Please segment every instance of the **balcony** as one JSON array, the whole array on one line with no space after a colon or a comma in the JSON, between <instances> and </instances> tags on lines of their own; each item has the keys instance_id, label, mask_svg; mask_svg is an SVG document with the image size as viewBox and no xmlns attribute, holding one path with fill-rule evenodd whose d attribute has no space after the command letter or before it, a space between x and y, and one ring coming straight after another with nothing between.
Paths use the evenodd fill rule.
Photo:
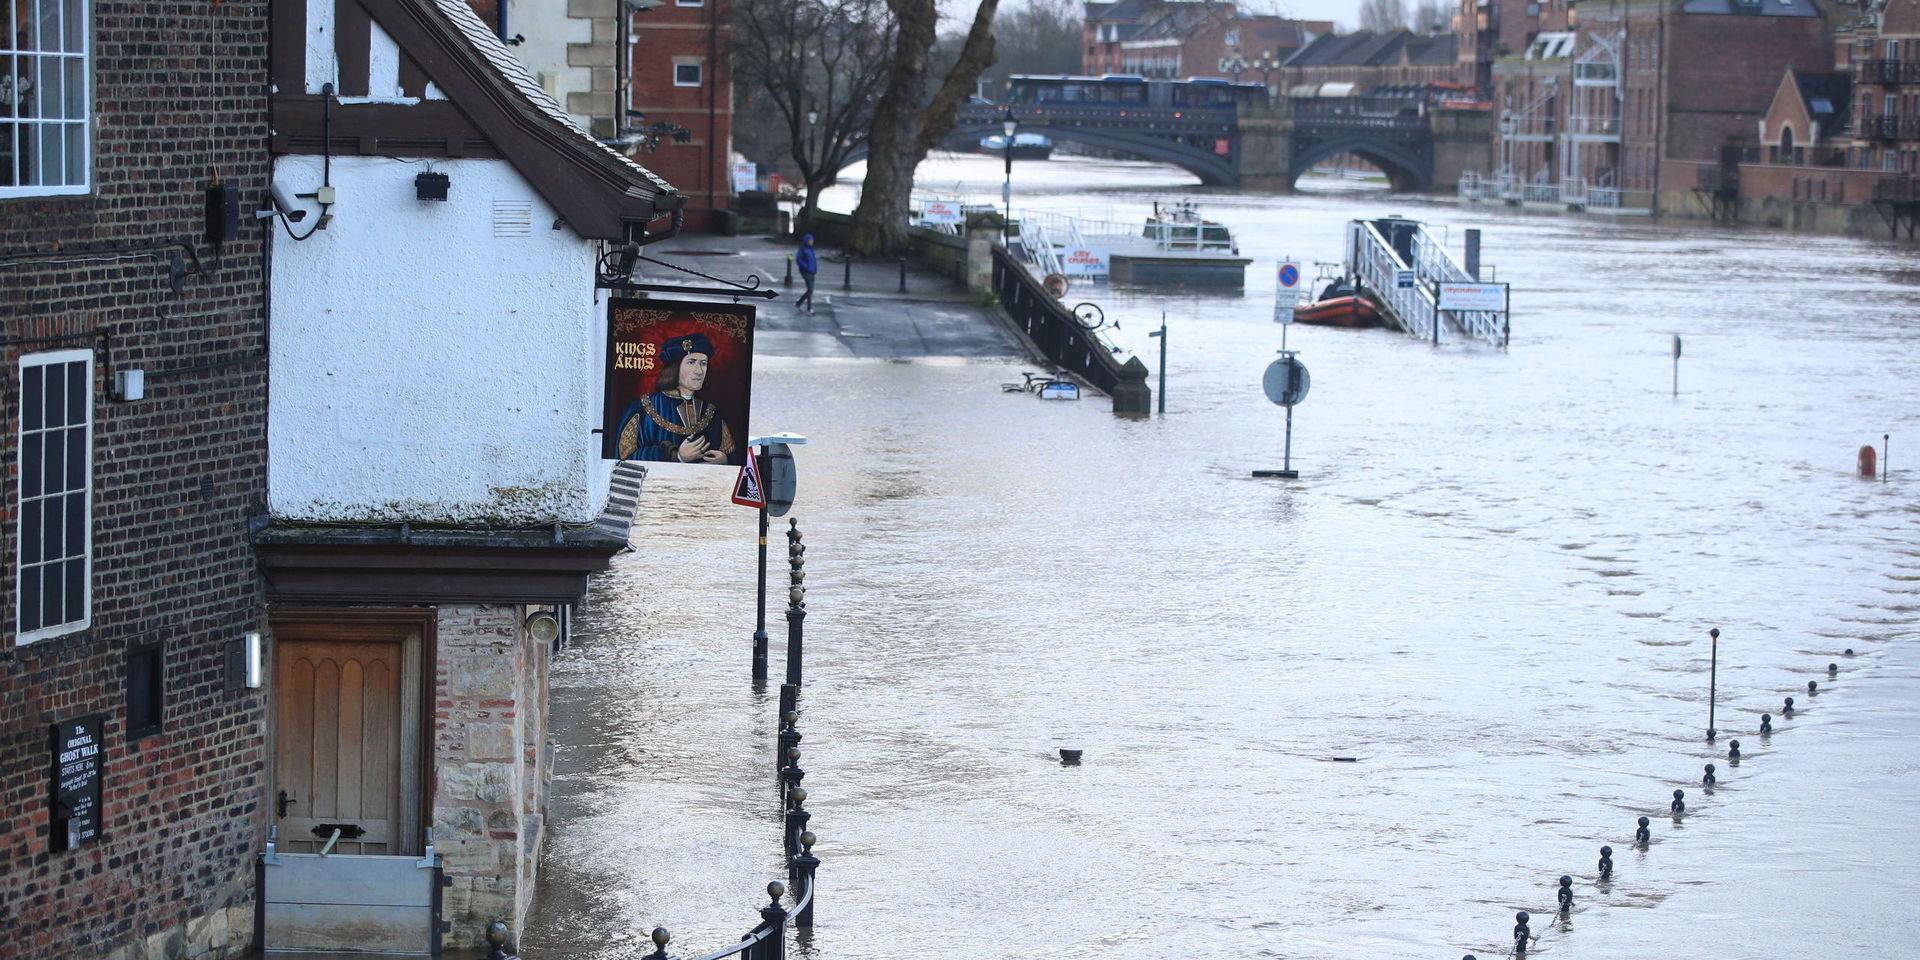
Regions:
<instances>
[{"instance_id":1,"label":"balcony","mask_svg":"<svg viewBox=\"0 0 1920 960\"><path fill-rule=\"evenodd\" d=\"M1877 202L1902 203L1920 202L1920 179L1913 176L1891 176L1876 180L1873 187L1872 199Z\"/></svg>"},{"instance_id":2,"label":"balcony","mask_svg":"<svg viewBox=\"0 0 1920 960\"><path fill-rule=\"evenodd\" d=\"M1878 141L1892 141L1920 139L1920 117L1912 116L1902 116L1897 115L1866 116L1858 119L1857 135L1863 139Z\"/></svg>"},{"instance_id":3,"label":"balcony","mask_svg":"<svg viewBox=\"0 0 1920 960\"><path fill-rule=\"evenodd\" d=\"M1856 76L1857 82L1883 85L1920 84L1920 60L1871 59L1861 62L1860 69Z\"/></svg>"}]
</instances>

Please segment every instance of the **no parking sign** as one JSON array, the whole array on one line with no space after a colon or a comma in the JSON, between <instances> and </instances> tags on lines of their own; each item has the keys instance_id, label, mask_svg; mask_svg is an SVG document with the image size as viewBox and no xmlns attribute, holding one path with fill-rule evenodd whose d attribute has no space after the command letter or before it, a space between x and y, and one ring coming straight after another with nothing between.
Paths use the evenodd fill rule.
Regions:
<instances>
[{"instance_id":1,"label":"no parking sign","mask_svg":"<svg viewBox=\"0 0 1920 960\"><path fill-rule=\"evenodd\" d=\"M1276 295L1274 311L1274 321L1280 323L1292 323L1293 312L1301 297L1302 291L1302 275L1299 263L1290 259L1284 259L1277 264L1276 281Z\"/></svg>"}]
</instances>

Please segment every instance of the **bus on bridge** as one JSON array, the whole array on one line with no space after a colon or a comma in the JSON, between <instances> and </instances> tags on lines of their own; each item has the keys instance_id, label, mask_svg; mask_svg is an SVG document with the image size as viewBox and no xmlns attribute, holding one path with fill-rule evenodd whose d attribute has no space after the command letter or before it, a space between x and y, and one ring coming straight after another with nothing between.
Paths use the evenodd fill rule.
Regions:
<instances>
[{"instance_id":1,"label":"bus on bridge","mask_svg":"<svg viewBox=\"0 0 1920 960\"><path fill-rule=\"evenodd\" d=\"M1245 104L1266 103L1269 96L1267 86L1259 83L1238 83L1222 78L1192 77L1184 80L1150 79L1138 75L1108 74L1100 76L1050 75L1013 75L1009 80L1008 100L1012 105L1029 106L1056 104L1086 105L1091 104L1133 105L1198 110L1230 110Z\"/></svg>"}]
</instances>

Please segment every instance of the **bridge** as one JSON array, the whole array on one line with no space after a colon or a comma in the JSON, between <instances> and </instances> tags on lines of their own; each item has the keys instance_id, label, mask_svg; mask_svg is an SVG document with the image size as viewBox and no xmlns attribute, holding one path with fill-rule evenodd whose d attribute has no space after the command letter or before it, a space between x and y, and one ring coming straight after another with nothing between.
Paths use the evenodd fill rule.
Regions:
<instances>
[{"instance_id":1,"label":"bridge","mask_svg":"<svg viewBox=\"0 0 1920 960\"><path fill-rule=\"evenodd\" d=\"M1490 162L1494 118L1488 110L1431 110L1415 99L1361 98L1282 99L1269 106L1179 108L1126 103L1055 102L1013 105L1020 131L1140 159L1176 164L1208 185L1289 191L1300 176L1324 160L1350 153L1382 169L1396 192L1428 192L1437 184L1452 184L1464 170L1477 169ZM962 108L947 143L954 148L973 148L982 137L1002 133L1005 105L972 104ZM848 161L860 159L865 151L858 151Z\"/></svg>"}]
</instances>

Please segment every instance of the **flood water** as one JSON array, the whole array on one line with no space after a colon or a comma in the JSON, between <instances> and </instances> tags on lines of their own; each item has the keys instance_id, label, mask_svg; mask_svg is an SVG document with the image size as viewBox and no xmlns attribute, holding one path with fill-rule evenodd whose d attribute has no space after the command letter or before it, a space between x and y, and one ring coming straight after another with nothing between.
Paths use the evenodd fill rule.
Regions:
<instances>
[{"instance_id":1,"label":"flood water","mask_svg":"<svg viewBox=\"0 0 1920 960\"><path fill-rule=\"evenodd\" d=\"M1438 958L1505 956L1516 909L1534 912L1535 951L1563 957L1919 956L1920 655L1920 258L1912 247L1653 222L1531 215L1360 192L1245 197L1201 190L1166 166L1061 160L1016 165L1015 206L1137 221L1157 198L1196 196L1256 260L1242 296L1075 289L1122 323L1119 340L1156 367L1161 311L1171 331L1166 416L1117 420L1103 398L1052 404L997 389L1027 364L756 359L755 431L800 431L798 517L808 545L803 765L820 846L818 925L804 950L820 959L1141 957ZM558 776L530 958L631 958L657 923L689 957L738 941L782 868L772 771L773 697L748 686L754 515L726 502L732 471L661 467L648 480L633 551L597 582L577 640L553 670ZM1391 213L1423 219L1459 248L1464 227L1484 229L1484 257L1513 288L1512 349L1427 345L1392 332L1293 327L1313 388L1294 419L1295 482L1250 479L1249 470L1280 465L1283 417L1259 389L1282 332L1272 321L1273 259L1336 260L1346 219ZM920 177L929 192L998 195L999 160L936 157ZM1891 484L1854 478L1855 451L1891 433ZM1706 745L1709 627L1717 627L1719 745ZM1575 911L1558 919L1553 892L1561 873L1574 876ZM1671 396L1671 334L1685 338L1678 398ZM1612 882L1594 882L1600 845L1615 848ZM1652 817L1650 849L1630 845L1640 815ZM1059 746L1085 749L1084 766L1060 766ZM776 684L785 627L773 606ZM1667 814L1673 789L1686 789L1685 819ZM1718 763L1718 789L1699 789L1704 763Z\"/></svg>"}]
</instances>

